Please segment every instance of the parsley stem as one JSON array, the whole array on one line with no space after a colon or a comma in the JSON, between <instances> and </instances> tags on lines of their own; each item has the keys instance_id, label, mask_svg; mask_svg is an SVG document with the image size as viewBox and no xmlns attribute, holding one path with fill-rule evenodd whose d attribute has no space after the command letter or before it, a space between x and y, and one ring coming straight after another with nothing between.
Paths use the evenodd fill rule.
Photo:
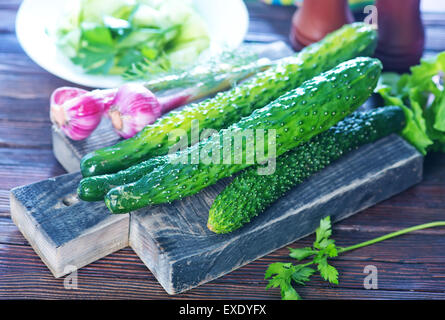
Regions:
<instances>
[{"instance_id":1,"label":"parsley stem","mask_svg":"<svg viewBox=\"0 0 445 320\"><path fill-rule=\"evenodd\" d=\"M400 230L374 239L370 240L351 246L343 248L338 248L338 253L342 253L353 250L363 247L371 245L382 241L402 235L411 232L424 229L435 227L445 226L445 221L437 221L435 222L434 222L418 225Z\"/></svg>"}]
</instances>

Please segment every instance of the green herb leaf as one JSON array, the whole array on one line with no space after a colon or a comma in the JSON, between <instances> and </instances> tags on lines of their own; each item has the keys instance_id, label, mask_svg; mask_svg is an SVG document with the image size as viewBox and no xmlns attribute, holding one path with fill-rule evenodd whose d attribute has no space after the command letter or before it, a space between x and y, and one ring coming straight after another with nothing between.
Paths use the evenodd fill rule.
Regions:
<instances>
[{"instance_id":1,"label":"green herb leaf","mask_svg":"<svg viewBox=\"0 0 445 320\"><path fill-rule=\"evenodd\" d=\"M106 46L96 45L98 46L91 46L85 47L80 49L77 56L72 58L73 63L77 64L81 66L85 69L87 73L93 74L102 73L106 73L110 70L113 65L114 61L114 53L110 47Z\"/></svg>"},{"instance_id":2,"label":"green herb leaf","mask_svg":"<svg viewBox=\"0 0 445 320\"><path fill-rule=\"evenodd\" d=\"M290 263L283 263L277 262L269 265L268 269L266 271L265 275L265 279L267 279L271 277L275 274L279 274L278 275L283 273L287 270L292 267L292 264Z\"/></svg>"},{"instance_id":3,"label":"green herb leaf","mask_svg":"<svg viewBox=\"0 0 445 320\"><path fill-rule=\"evenodd\" d=\"M331 231L331 223L330 216L328 216L320 221L320 225L316 230L316 239L314 243L314 247L319 249L320 247L320 243L324 240L330 237L332 232Z\"/></svg>"},{"instance_id":4,"label":"green herb leaf","mask_svg":"<svg viewBox=\"0 0 445 320\"><path fill-rule=\"evenodd\" d=\"M97 24L91 23L83 23L81 26L81 41L88 42L87 46L98 45L107 46L112 47L114 43L110 30L106 27Z\"/></svg>"},{"instance_id":5,"label":"green herb leaf","mask_svg":"<svg viewBox=\"0 0 445 320\"><path fill-rule=\"evenodd\" d=\"M282 288L281 291L282 300L301 300L301 297L291 285L289 285L287 286Z\"/></svg>"},{"instance_id":6,"label":"green herb leaf","mask_svg":"<svg viewBox=\"0 0 445 320\"><path fill-rule=\"evenodd\" d=\"M379 85L377 91L383 98L386 105L398 105L404 110L407 122L406 126L402 133L403 137L417 148L424 156L430 150L441 151L445 151L445 103L443 98L444 92L443 84L440 84L440 78L444 76L445 70L445 51L435 57L427 59L423 59L420 64L411 68L411 74L405 74L402 76L390 73L383 74Z\"/></svg>"},{"instance_id":7,"label":"green herb leaf","mask_svg":"<svg viewBox=\"0 0 445 320\"><path fill-rule=\"evenodd\" d=\"M338 284L338 272L334 266L329 265L327 261L327 257L326 256L317 260L317 269L319 270L320 274L324 280L328 281L333 284Z\"/></svg>"},{"instance_id":8,"label":"green herb leaf","mask_svg":"<svg viewBox=\"0 0 445 320\"><path fill-rule=\"evenodd\" d=\"M304 248L289 248L290 252L289 256L296 259L300 261L312 255L316 254L316 250L315 252L311 247L306 247Z\"/></svg>"},{"instance_id":9,"label":"green herb leaf","mask_svg":"<svg viewBox=\"0 0 445 320\"><path fill-rule=\"evenodd\" d=\"M298 284L303 285L304 283L309 281L311 276L316 272L313 268L307 267L300 265L298 265L294 267L294 271L292 274L292 280Z\"/></svg>"}]
</instances>

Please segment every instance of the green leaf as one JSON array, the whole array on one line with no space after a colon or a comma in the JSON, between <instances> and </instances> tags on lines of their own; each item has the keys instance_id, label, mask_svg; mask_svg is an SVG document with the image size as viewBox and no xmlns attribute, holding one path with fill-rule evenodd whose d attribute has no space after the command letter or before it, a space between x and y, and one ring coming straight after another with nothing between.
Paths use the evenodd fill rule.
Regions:
<instances>
[{"instance_id":1,"label":"green leaf","mask_svg":"<svg viewBox=\"0 0 445 320\"><path fill-rule=\"evenodd\" d=\"M445 71L445 52L443 52L434 57L426 59L422 59L420 64L411 68L412 77L411 75L409 86L413 88L415 87L424 89L428 87L432 84L432 77L442 71Z\"/></svg>"},{"instance_id":2,"label":"green leaf","mask_svg":"<svg viewBox=\"0 0 445 320\"><path fill-rule=\"evenodd\" d=\"M301 300L301 298L294 288L290 285L289 286L282 288L281 291L282 300Z\"/></svg>"},{"instance_id":3,"label":"green leaf","mask_svg":"<svg viewBox=\"0 0 445 320\"><path fill-rule=\"evenodd\" d=\"M313 249L309 247L304 247L306 248L289 248L290 252L289 256L296 259L300 261L316 253Z\"/></svg>"},{"instance_id":4,"label":"green leaf","mask_svg":"<svg viewBox=\"0 0 445 320\"><path fill-rule=\"evenodd\" d=\"M298 284L303 285L304 283L309 281L311 276L315 273L315 270L313 268L307 267L300 267L299 269L297 265L292 274L292 280Z\"/></svg>"},{"instance_id":5,"label":"green leaf","mask_svg":"<svg viewBox=\"0 0 445 320\"><path fill-rule=\"evenodd\" d=\"M143 58L140 51L135 49L127 49L129 50L124 50L119 56L119 61L117 64L117 66L126 68L130 68L131 66L141 62Z\"/></svg>"},{"instance_id":6,"label":"green leaf","mask_svg":"<svg viewBox=\"0 0 445 320\"><path fill-rule=\"evenodd\" d=\"M270 279L265 289L280 287L281 295L283 300L297 300L301 299L301 298L292 286L290 281L293 280L298 284L303 284L309 280L310 276L316 271L311 268L300 265L294 266L290 263L272 263L268 268L265 274L265 279L270 278Z\"/></svg>"},{"instance_id":7,"label":"green leaf","mask_svg":"<svg viewBox=\"0 0 445 320\"><path fill-rule=\"evenodd\" d=\"M338 250L335 244L335 241L333 240L329 240L331 241L323 250L323 254L327 255L329 257L334 257L338 256Z\"/></svg>"},{"instance_id":8,"label":"green leaf","mask_svg":"<svg viewBox=\"0 0 445 320\"><path fill-rule=\"evenodd\" d=\"M441 97L435 99L433 103L425 112L425 116L427 123L427 130L428 134L434 142L434 144L431 149L434 151L445 152L445 132L437 129L436 126L436 121L440 121L441 117L438 113L442 112L442 109L445 103L445 93L443 93Z\"/></svg>"},{"instance_id":9,"label":"green leaf","mask_svg":"<svg viewBox=\"0 0 445 320\"><path fill-rule=\"evenodd\" d=\"M402 136L416 148L420 152L426 156L428 147L434 143L427 134L419 125L422 119L417 119L415 114L411 109L404 105L401 106L405 114L405 117L407 121L407 124L402 132Z\"/></svg>"},{"instance_id":10,"label":"green leaf","mask_svg":"<svg viewBox=\"0 0 445 320\"><path fill-rule=\"evenodd\" d=\"M320 248L320 242L324 239L326 239L330 237L332 232L331 229L331 223L330 216L325 217L327 218L321 219L320 224L320 225L316 230L316 239L314 243L314 247L316 248Z\"/></svg>"},{"instance_id":11,"label":"green leaf","mask_svg":"<svg viewBox=\"0 0 445 320\"><path fill-rule=\"evenodd\" d=\"M329 265L327 261L327 257L323 257L317 261L317 267L323 279L333 284L338 284L338 272L334 266Z\"/></svg>"},{"instance_id":12,"label":"green leaf","mask_svg":"<svg viewBox=\"0 0 445 320\"><path fill-rule=\"evenodd\" d=\"M268 282L266 289L280 287L284 287L288 285L289 282L290 284L290 278L288 282L287 279L283 278L283 276L275 275L277 276L272 277Z\"/></svg>"},{"instance_id":13,"label":"green leaf","mask_svg":"<svg viewBox=\"0 0 445 320\"><path fill-rule=\"evenodd\" d=\"M389 95L394 96L398 95L399 93L397 85L402 77L399 74L390 72L384 72L386 73L382 73L377 86L376 90L377 92L380 90L385 89L389 90L388 93Z\"/></svg>"},{"instance_id":14,"label":"green leaf","mask_svg":"<svg viewBox=\"0 0 445 320\"><path fill-rule=\"evenodd\" d=\"M96 74L106 74L110 70L113 65L114 61L114 52L110 48L106 46L93 46L85 47L80 49L77 56L72 58L73 63L77 64L81 66L85 69L87 73Z\"/></svg>"},{"instance_id":15,"label":"green leaf","mask_svg":"<svg viewBox=\"0 0 445 320\"><path fill-rule=\"evenodd\" d=\"M439 131L445 132L445 91L443 91L440 97L436 97L435 102L431 107L434 115L434 121L433 128Z\"/></svg>"},{"instance_id":16,"label":"green leaf","mask_svg":"<svg viewBox=\"0 0 445 320\"><path fill-rule=\"evenodd\" d=\"M290 263L285 263L277 262L269 265L269 266L265 273L265 279L267 279L271 277L272 275L277 274L281 274L285 273L285 271L292 267L292 264Z\"/></svg>"},{"instance_id":17,"label":"green leaf","mask_svg":"<svg viewBox=\"0 0 445 320\"><path fill-rule=\"evenodd\" d=\"M385 105L389 106L392 105L398 106L402 108L404 112L406 120L406 125L402 132L402 136L416 148L420 152L424 155L426 155L428 147L434 143L427 134L426 130L424 126L424 119L421 111L420 113L418 109L415 105L416 111L406 106L404 101L402 99L403 95L395 96L391 94L394 94L395 87L387 87L381 86L377 91L382 97L384 99Z\"/></svg>"},{"instance_id":18,"label":"green leaf","mask_svg":"<svg viewBox=\"0 0 445 320\"><path fill-rule=\"evenodd\" d=\"M320 249L324 249L331 245L332 245L336 242L335 241L331 239L325 239L327 238L323 239L318 243L318 248Z\"/></svg>"},{"instance_id":19,"label":"green leaf","mask_svg":"<svg viewBox=\"0 0 445 320\"><path fill-rule=\"evenodd\" d=\"M111 34L110 30L106 27L93 23L82 23L81 27L82 33L81 32L82 41L86 41L88 44L88 46L93 45L99 45L108 46L112 47L114 43Z\"/></svg>"}]
</instances>

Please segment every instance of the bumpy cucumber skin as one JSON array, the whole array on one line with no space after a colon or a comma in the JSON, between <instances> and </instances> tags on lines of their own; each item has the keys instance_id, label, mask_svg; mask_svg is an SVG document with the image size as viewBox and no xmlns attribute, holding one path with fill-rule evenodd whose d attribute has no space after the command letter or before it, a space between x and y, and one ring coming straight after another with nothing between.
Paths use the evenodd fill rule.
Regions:
<instances>
[{"instance_id":1,"label":"bumpy cucumber skin","mask_svg":"<svg viewBox=\"0 0 445 320\"><path fill-rule=\"evenodd\" d=\"M185 130L188 134L191 142L191 120L199 120L200 131L211 128L217 130L225 128L252 113L253 110L263 107L287 92L299 86L305 81L317 75L334 67L341 62L360 56L369 56L373 54L377 41L376 31L369 25L360 23L345 26L329 35L323 40L306 48L295 56L287 58L273 67L253 77L244 83L224 93L220 93L213 98L170 113L153 124L146 127L138 134L132 138L120 142L113 146L101 149L88 154L81 160L81 172L84 177L112 173L119 171L156 156L167 154L170 147L176 143L176 137L172 134L172 130L177 129Z\"/></svg>"},{"instance_id":2,"label":"bumpy cucumber skin","mask_svg":"<svg viewBox=\"0 0 445 320\"><path fill-rule=\"evenodd\" d=\"M284 154L277 159L276 170L274 174L261 176L257 174L255 167L248 168L235 178L216 198L209 212L208 227L211 231L221 234L232 232L238 229L262 212L292 188L345 154L365 144L373 142L392 133L399 133L405 125L405 115L400 107L385 107L367 112L357 112L346 118L335 126L313 138L308 142Z\"/></svg>"},{"instance_id":3,"label":"bumpy cucumber skin","mask_svg":"<svg viewBox=\"0 0 445 320\"><path fill-rule=\"evenodd\" d=\"M137 166L130 167L113 174L108 174L96 176L88 177L81 180L78 187L77 192L80 199L86 201L98 201L103 200L108 191L117 186L131 183L140 179L148 172L152 171L156 168L165 164L168 158L164 157L156 157L141 163Z\"/></svg>"},{"instance_id":4,"label":"bumpy cucumber skin","mask_svg":"<svg viewBox=\"0 0 445 320\"><path fill-rule=\"evenodd\" d=\"M263 108L255 110L251 115L214 135L207 140L194 145L178 153L168 155L169 161L165 164L136 182L111 189L105 197L105 202L112 213L125 213L149 205L170 202L197 193L202 189L249 166L245 160L240 164L223 165L223 155L220 151L220 164L206 164L201 161L197 164L192 164L192 158L202 150L219 150L223 144L223 137L229 132L241 132L246 129L252 129L256 133L258 129L262 129L266 132L271 129L276 130L276 157L280 155L328 129L349 114L366 101L376 86L382 67L380 60L360 57L343 63L331 70L305 82L302 86L289 92ZM235 150L242 153L242 159L246 159L246 147L244 144L241 150ZM177 163L176 159L188 159L187 163ZM232 143L231 159L234 159L235 151Z\"/></svg>"}]
</instances>

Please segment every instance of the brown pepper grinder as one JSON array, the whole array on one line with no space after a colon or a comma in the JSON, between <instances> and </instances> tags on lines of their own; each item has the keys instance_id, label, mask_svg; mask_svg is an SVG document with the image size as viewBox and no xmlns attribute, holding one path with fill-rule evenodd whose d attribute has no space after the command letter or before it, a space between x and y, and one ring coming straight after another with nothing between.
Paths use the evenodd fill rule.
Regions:
<instances>
[{"instance_id":1,"label":"brown pepper grinder","mask_svg":"<svg viewBox=\"0 0 445 320\"><path fill-rule=\"evenodd\" d=\"M292 25L290 35L290 40L295 50L300 50L304 47L310 44L321 40L324 36L348 23L352 23L354 19L350 10L347 0L304 0L303 5L297 10L292 19Z\"/></svg>"},{"instance_id":2,"label":"brown pepper grinder","mask_svg":"<svg viewBox=\"0 0 445 320\"><path fill-rule=\"evenodd\" d=\"M378 18L379 38L376 53L376 57L381 60L386 71L407 72L410 66L418 64L423 53L425 39L425 35L420 13L420 0L377 0L376 3Z\"/></svg>"}]
</instances>

